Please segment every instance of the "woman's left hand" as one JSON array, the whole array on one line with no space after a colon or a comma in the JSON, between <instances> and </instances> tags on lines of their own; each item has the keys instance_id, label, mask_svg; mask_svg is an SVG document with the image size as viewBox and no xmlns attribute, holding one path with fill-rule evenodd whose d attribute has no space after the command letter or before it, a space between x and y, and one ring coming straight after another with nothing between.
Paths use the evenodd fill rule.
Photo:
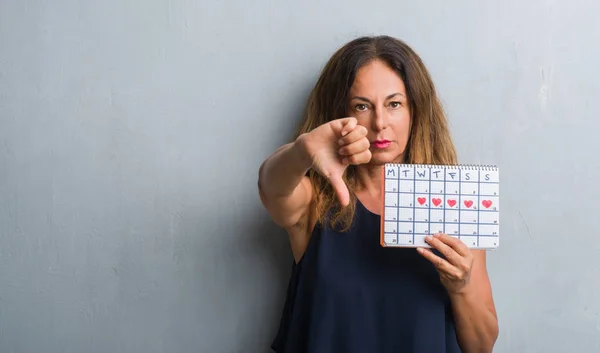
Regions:
<instances>
[{"instance_id":1,"label":"woman's left hand","mask_svg":"<svg viewBox=\"0 0 600 353\"><path fill-rule=\"evenodd\" d=\"M433 264L436 268L440 276L441 281L450 294L459 294L464 291L468 284L474 259L473 255L468 247L460 239L444 234L436 234L425 238L426 242L433 248L438 250L444 257L444 258L438 256L431 251L433 249L423 248L417 248L418 252Z\"/></svg>"}]
</instances>

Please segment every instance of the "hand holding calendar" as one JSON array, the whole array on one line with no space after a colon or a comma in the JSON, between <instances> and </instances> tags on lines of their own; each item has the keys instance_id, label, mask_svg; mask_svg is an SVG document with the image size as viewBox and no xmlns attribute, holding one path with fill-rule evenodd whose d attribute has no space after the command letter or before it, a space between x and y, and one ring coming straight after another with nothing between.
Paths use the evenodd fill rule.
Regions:
<instances>
[{"instance_id":1,"label":"hand holding calendar","mask_svg":"<svg viewBox=\"0 0 600 353\"><path fill-rule=\"evenodd\" d=\"M349 164L360 164L369 162L371 155L369 148L370 144L366 136L367 132L366 128L357 124L357 119L350 117L331 121L316 128L302 137L301 141L304 148L311 160L313 169L328 179L332 185L342 205L345 206L349 203L349 192L347 187L342 178L343 173Z\"/></svg>"},{"instance_id":2,"label":"hand holding calendar","mask_svg":"<svg viewBox=\"0 0 600 353\"><path fill-rule=\"evenodd\" d=\"M435 254L428 248L420 247L416 249L435 266L440 276L440 280L449 293L460 293L468 284L474 260L473 255L467 245L457 238L441 233L436 233L435 235L426 237L425 240L431 247L438 250L444 257L440 257Z\"/></svg>"}]
</instances>

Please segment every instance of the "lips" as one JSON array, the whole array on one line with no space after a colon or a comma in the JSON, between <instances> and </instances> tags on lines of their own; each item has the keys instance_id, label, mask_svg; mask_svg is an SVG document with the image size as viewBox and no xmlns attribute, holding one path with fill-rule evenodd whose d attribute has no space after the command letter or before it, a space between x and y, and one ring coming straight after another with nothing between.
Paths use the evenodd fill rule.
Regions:
<instances>
[{"instance_id":1,"label":"lips","mask_svg":"<svg viewBox=\"0 0 600 353\"><path fill-rule=\"evenodd\" d=\"M373 141L371 145L375 148L379 149L386 148L391 144L391 141L387 140L375 140L377 141Z\"/></svg>"}]
</instances>

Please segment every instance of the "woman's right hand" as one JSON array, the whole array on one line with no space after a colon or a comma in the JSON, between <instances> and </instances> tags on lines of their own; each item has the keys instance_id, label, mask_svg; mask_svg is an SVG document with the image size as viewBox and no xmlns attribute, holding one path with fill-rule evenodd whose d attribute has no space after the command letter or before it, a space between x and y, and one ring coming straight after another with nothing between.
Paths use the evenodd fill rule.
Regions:
<instances>
[{"instance_id":1,"label":"woman's right hand","mask_svg":"<svg viewBox=\"0 0 600 353\"><path fill-rule=\"evenodd\" d=\"M347 187L342 178L345 169L351 164L357 165L369 162L371 158L370 143L367 137L367 130L364 126L358 125L356 118L349 117L331 121L316 128L309 132L302 135L299 139L305 151L311 160L313 169L328 179L335 191L342 206L346 206L349 202L349 192Z\"/></svg>"}]
</instances>

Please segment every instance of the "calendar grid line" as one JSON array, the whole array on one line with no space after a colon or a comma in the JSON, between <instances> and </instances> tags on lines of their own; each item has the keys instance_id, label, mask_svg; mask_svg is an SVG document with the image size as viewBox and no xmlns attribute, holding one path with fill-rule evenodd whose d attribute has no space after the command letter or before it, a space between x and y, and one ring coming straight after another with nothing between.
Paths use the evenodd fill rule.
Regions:
<instances>
[{"instance_id":1,"label":"calendar grid line","mask_svg":"<svg viewBox=\"0 0 600 353\"><path fill-rule=\"evenodd\" d=\"M498 211L491 210L487 210L483 209L479 211L484 213L488 212L491 213L495 213ZM464 209L457 208L459 209L451 208L452 207L449 208L445 207L442 209L447 210L455 210L459 211ZM413 207L407 206L397 206L395 207L400 208L413 209ZM425 209L424 207L422 208L418 208L417 206L417 209Z\"/></svg>"},{"instance_id":2,"label":"calendar grid line","mask_svg":"<svg viewBox=\"0 0 600 353\"><path fill-rule=\"evenodd\" d=\"M412 234L413 240L412 238L412 243L415 244L415 224L416 204L416 168L413 166L413 215L412 219L413 225L412 230Z\"/></svg>"},{"instance_id":3,"label":"calendar grid line","mask_svg":"<svg viewBox=\"0 0 600 353\"><path fill-rule=\"evenodd\" d=\"M412 224L413 222L417 224L428 224L431 222L427 221L397 221L398 224L407 223ZM481 222L478 224L483 225L492 225L494 226L498 224L496 223L490 223L486 222L486 223ZM460 224L457 222L446 222L449 224Z\"/></svg>"},{"instance_id":4,"label":"calendar grid line","mask_svg":"<svg viewBox=\"0 0 600 353\"><path fill-rule=\"evenodd\" d=\"M478 196L477 221L477 244L479 247L480 239L480 219L481 199L481 172L479 169L478 174Z\"/></svg>"},{"instance_id":5,"label":"calendar grid line","mask_svg":"<svg viewBox=\"0 0 600 353\"><path fill-rule=\"evenodd\" d=\"M464 184L478 184L478 182L477 181L461 180L460 182ZM499 184L498 182L492 181L482 181L481 184Z\"/></svg>"},{"instance_id":6,"label":"calendar grid line","mask_svg":"<svg viewBox=\"0 0 600 353\"><path fill-rule=\"evenodd\" d=\"M396 220L396 226L398 230L397 234L396 235L396 243L399 243L399 239L400 221L400 207L397 207L396 210L396 215L397 213ZM399 194L398 196L398 201L399 199Z\"/></svg>"},{"instance_id":7,"label":"calendar grid line","mask_svg":"<svg viewBox=\"0 0 600 353\"><path fill-rule=\"evenodd\" d=\"M400 234L399 230L400 228L400 222L399 224L400 218L400 207L397 207L397 225L396 225L398 230L396 236L396 243L399 244L400 242L400 238L399 240ZM397 195L398 201L397 206L399 206L400 202L400 189L401 191L400 184L400 175L398 172L397 179L398 184L397 191Z\"/></svg>"},{"instance_id":8,"label":"calendar grid line","mask_svg":"<svg viewBox=\"0 0 600 353\"><path fill-rule=\"evenodd\" d=\"M443 210L443 233L447 234L446 233L446 210L445 205L447 193L447 174L446 167L444 167L444 191L442 195L443 197L443 204L442 204L444 209Z\"/></svg>"},{"instance_id":9,"label":"calendar grid line","mask_svg":"<svg viewBox=\"0 0 600 353\"><path fill-rule=\"evenodd\" d=\"M461 200L462 195L462 191L461 186L462 188L462 182L459 182L458 189L459 187L459 200L458 223L457 227L458 229L458 233L457 237L460 241L461 237L461 229L460 224L461 226L460 213L461 215L460 209L460 205L462 205L462 198ZM459 168L459 180L462 180L462 172Z\"/></svg>"},{"instance_id":10,"label":"calendar grid line","mask_svg":"<svg viewBox=\"0 0 600 353\"><path fill-rule=\"evenodd\" d=\"M427 220L428 222L427 228L428 226L428 233L432 234L431 223L431 166L428 171L429 173L429 179L428 192L429 207L428 212L428 216Z\"/></svg>"},{"instance_id":11,"label":"calendar grid line","mask_svg":"<svg viewBox=\"0 0 600 353\"><path fill-rule=\"evenodd\" d=\"M414 233L398 232L385 232L385 234L396 234L396 235L400 234L405 235L409 235L414 236ZM498 236L496 235L482 234L481 237L484 238L498 238ZM422 237L423 237L427 236L423 234Z\"/></svg>"},{"instance_id":12,"label":"calendar grid line","mask_svg":"<svg viewBox=\"0 0 600 353\"><path fill-rule=\"evenodd\" d=\"M497 194L483 194L480 196L491 196L489 197L500 196ZM408 194L412 195L413 194L412 192L400 191L399 194ZM461 194L464 196L476 196L476 194ZM454 195L452 194L447 194L450 195ZM453 194L456 195L460 195L458 194Z\"/></svg>"}]
</instances>

